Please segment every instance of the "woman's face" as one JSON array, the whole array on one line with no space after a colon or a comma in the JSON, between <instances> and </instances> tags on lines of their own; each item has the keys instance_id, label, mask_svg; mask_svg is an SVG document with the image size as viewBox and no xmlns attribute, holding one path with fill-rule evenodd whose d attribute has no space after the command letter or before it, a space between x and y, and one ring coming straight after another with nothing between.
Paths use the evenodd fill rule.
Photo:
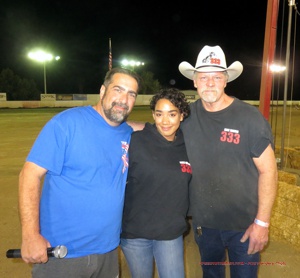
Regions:
<instances>
[{"instance_id":1,"label":"woman's face","mask_svg":"<svg viewBox=\"0 0 300 278\"><path fill-rule=\"evenodd\" d=\"M180 125L180 123L183 119L183 115L176 106L173 105L169 100L165 99L159 99L155 105L155 109L156 110L152 111L153 116L158 132L165 138L169 141L173 141L175 137L176 132Z\"/></svg>"}]
</instances>

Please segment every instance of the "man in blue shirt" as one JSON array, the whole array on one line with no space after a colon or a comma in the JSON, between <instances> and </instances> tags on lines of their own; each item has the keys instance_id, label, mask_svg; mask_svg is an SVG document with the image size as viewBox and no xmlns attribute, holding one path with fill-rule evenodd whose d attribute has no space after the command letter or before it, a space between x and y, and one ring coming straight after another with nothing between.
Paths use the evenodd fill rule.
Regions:
<instances>
[{"instance_id":1,"label":"man in blue shirt","mask_svg":"<svg viewBox=\"0 0 300 278\"><path fill-rule=\"evenodd\" d=\"M25 262L34 264L32 272L33 277L106 277L116 278L119 273L117 246L119 245L125 187L128 168L128 151L132 129L125 121L133 108L140 85L139 77L133 72L120 68L114 68L108 72L100 89L100 101L94 106L77 107L65 110L52 118L44 127L38 136L28 156L20 174L19 185L19 202L22 231L22 242L21 255ZM65 245L68 251L66 259L47 258L46 248ZM44 178L43 186L40 185Z\"/></svg>"}]
</instances>

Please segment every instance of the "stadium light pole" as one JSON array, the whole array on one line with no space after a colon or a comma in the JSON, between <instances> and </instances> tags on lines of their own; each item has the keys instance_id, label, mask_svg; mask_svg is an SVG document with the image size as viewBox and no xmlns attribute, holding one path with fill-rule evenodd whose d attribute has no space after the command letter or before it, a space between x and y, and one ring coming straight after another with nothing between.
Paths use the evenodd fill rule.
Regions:
<instances>
[{"instance_id":1,"label":"stadium light pole","mask_svg":"<svg viewBox=\"0 0 300 278\"><path fill-rule=\"evenodd\" d=\"M284 140L285 128L282 128L281 141L281 146L282 146L280 150L280 169L284 168L283 167L284 157ZM271 66L270 64L270 69L273 74L279 74L285 71L286 71L286 66L283 66L279 64L272 64ZM282 123L284 127L285 124L285 115L284 113ZM274 77L273 79L273 85L274 83ZM274 88L274 84L272 87Z\"/></svg>"},{"instance_id":2,"label":"stadium light pole","mask_svg":"<svg viewBox=\"0 0 300 278\"><path fill-rule=\"evenodd\" d=\"M44 67L44 93L47 94L47 90L46 73L46 63L54 59L57 60L61 59L60 58L60 56L55 56L55 58L52 54L44 52L45 51L38 50L40 51L32 52L28 53L28 57L33 60L40 62L42 62Z\"/></svg>"},{"instance_id":3,"label":"stadium light pole","mask_svg":"<svg viewBox=\"0 0 300 278\"><path fill-rule=\"evenodd\" d=\"M136 67L143 66L146 64L143 62L132 60L123 59L121 62L122 66L126 67L124 68L128 67L132 67L133 72L135 68Z\"/></svg>"}]
</instances>

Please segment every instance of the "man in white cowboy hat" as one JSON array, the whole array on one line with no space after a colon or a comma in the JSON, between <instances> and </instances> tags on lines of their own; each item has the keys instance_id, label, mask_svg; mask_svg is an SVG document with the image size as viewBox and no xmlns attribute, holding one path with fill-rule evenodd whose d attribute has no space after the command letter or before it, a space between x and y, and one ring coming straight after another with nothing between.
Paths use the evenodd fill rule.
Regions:
<instances>
[{"instance_id":1,"label":"man in white cowboy hat","mask_svg":"<svg viewBox=\"0 0 300 278\"><path fill-rule=\"evenodd\" d=\"M232 96L227 95L224 90L228 82L235 80L244 71L241 63L237 61L227 67L225 56L222 49L218 46L206 46L199 53L195 67L186 62L179 63L179 71L186 77L192 80L200 99L191 104L191 115L182 124L188 155L193 169L193 176L190 186L190 209L189 213L192 217L195 239L200 251L203 277L225 277L226 249L228 253L231 277L256 277L260 258L259 252L264 248L268 241L268 228L270 221L271 213L277 190L277 170L275 158L272 132L269 124L256 107L250 105Z\"/></svg>"}]
</instances>

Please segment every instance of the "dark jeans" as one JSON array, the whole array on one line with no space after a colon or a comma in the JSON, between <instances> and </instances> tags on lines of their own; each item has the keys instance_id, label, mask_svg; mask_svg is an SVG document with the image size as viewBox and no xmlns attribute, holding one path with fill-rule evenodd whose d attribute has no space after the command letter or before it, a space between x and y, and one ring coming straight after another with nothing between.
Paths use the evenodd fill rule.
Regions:
<instances>
[{"instance_id":1,"label":"dark jeans","mask_svg":"<svg viewBox=\"0 0 300 278\"><path fill-rule=\"evenodd\" d=\"M203 272L203 278L221 278L225 277L225 265L230 265L230 270L231 278L256 278L260 259L260 254L248 255L247 253L249 242L248 240L244 243L239 242L245 232L226 230L219 230L202 227L202 235L198 235L196 230L197 226L193 223L194 234L195 240L199 248L201 259L201 264ZM229 262L226 262L226 249L228 252L228 258Z\"/></svg>"}]
</instances>

